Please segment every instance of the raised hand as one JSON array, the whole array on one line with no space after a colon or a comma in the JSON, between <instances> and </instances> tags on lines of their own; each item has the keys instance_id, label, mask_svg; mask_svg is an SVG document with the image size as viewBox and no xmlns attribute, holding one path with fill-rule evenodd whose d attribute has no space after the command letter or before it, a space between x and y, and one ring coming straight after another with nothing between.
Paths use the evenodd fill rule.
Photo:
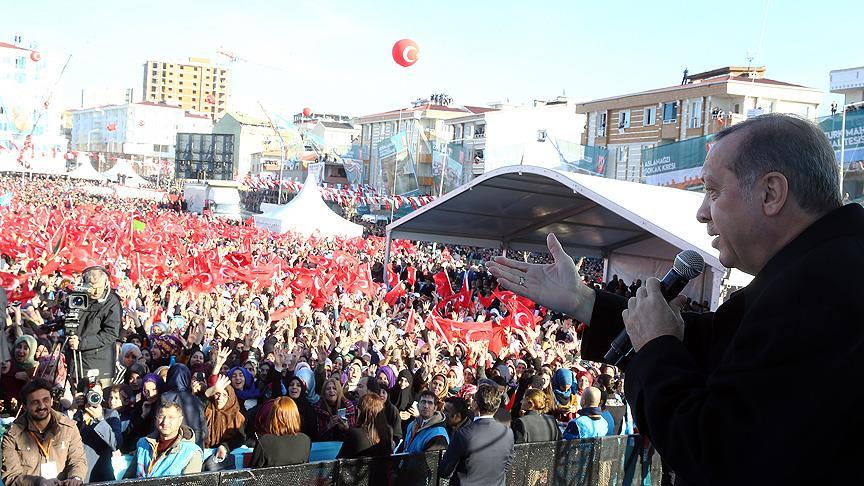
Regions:
<instances>
[{"instance_id":1,"label":"raised hand","mask_svg":"<svg viewBox=\"0 0 864 486\"><path fill-rule=\"evenodd\" d=\"M524 296L548 308L568 314L579 320L587 323L591 318L595 296L594 292L581 281L573 259L567 255L556 237L550 233L547 238L547 244L555 263L547 264L531 264L498 256L486 264L489 270L503 288Z\"/></svg>"}]
</instances>

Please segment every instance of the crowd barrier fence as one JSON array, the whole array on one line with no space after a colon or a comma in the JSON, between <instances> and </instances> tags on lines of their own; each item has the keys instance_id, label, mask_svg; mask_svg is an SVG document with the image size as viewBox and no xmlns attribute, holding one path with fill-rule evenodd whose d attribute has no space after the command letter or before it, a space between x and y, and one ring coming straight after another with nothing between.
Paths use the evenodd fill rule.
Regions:
<instances>
[{"instance_id":1,"label":"crowd barrier fence","mask_svg":"<svg viewBox=\"0 0 864 486\"><path fill-rule=\"evenodd\" d=\"M613 436L604 438L524 444L517 444L507 480L507 486L659 486L661 482L660 456L638 436ZM121 483L139 486L300 486L305 485L328 486L383 486L396 485L447 486L449 481L437 475L437 465L444 451L435 451L422 454L328 461L291 466L257 469L247 469L160 478L126 480ZM100 483L115 486L120 482Z\"/></svg>"}]
</instances>

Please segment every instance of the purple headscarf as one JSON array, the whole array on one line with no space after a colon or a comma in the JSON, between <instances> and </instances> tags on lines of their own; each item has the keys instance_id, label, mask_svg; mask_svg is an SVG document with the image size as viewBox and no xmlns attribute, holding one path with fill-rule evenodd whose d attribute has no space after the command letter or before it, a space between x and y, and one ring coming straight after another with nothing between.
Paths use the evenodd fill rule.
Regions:
<instances>
[{"instance_id":1,"label":"purple headscarf","mask_svg":"<svg viewBox=\"0 0 864 486\"><path fill-rule=\"evenodd\" d=\"M382 374L386 376L388 383L387 387L388 389L394 386L396 378L392 368L388 365L379 368L376 373L376 379L380 377Z\"/></svg>"}]
</instances>

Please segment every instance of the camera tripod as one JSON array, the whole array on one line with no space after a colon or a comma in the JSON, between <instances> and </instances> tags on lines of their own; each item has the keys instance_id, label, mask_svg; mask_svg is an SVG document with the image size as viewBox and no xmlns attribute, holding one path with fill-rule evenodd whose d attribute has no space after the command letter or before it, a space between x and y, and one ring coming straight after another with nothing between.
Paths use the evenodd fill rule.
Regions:
<instances>
[{"instance_id":1,"label":"camera tripod","mask_svg":"<svg viewBox=\"0 0 864 486\"><path fill-rule=\"evenodd\" d=\"M72 372L70 373L67 365L66 382L70 385L71 389L75 389L83 378L83 371L80 351L70 349L72 360ZM65 335L62 342L59 341L54 344L50 355L52 359L54 367L53 375L51 379L52 386L56 382L59 374L61 356L64 356L64 351L68 349L68 341L72 335ZM48 370L43 370L38 378L45 378L45 372Z\"/></svg>"}]
</instances>

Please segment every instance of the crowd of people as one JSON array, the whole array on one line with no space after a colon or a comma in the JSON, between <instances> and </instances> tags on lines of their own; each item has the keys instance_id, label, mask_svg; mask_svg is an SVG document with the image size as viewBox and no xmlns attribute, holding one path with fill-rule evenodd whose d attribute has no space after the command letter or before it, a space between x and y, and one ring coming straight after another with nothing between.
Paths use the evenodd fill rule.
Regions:
<instances>
[{"instance_id":1,"label":"crowd of people","mask_svg":"<svg viewBox=\"0 0 864 486\"><path fill-rule=\"evenodd\" d=\"M0 404L3 413L2 478L5 485L62 484L116 480L112 457L130 456L125 478L157 477L234 468L231 452L245 446L252 450L249 468L306 463L316 442L339 442L339 459L446 450L438 471L445 476L488 474L492 485L505 475L515 443L594 437L633 432L618 369L580 359L580 323L499 288L483 264L496 250L395 241L391 250L392 266L384 265L384 239L374 236L348 240L269 234L247 223L233 223L182 213L175 204L91 194L85 184L53 179L0 178L0 194L13 192L12 204L0 208L0 275L5 293L0 354ZM602 261L583 258L579 266L585 282L626 296L642 282L602 281ZM76 329L70 328L70 297L82 283L90 298ZM472 461L473 444L492 437L504 438ZM546 255L521 253L514 257L542 263Z\"/></svg>"}]
</instances>

